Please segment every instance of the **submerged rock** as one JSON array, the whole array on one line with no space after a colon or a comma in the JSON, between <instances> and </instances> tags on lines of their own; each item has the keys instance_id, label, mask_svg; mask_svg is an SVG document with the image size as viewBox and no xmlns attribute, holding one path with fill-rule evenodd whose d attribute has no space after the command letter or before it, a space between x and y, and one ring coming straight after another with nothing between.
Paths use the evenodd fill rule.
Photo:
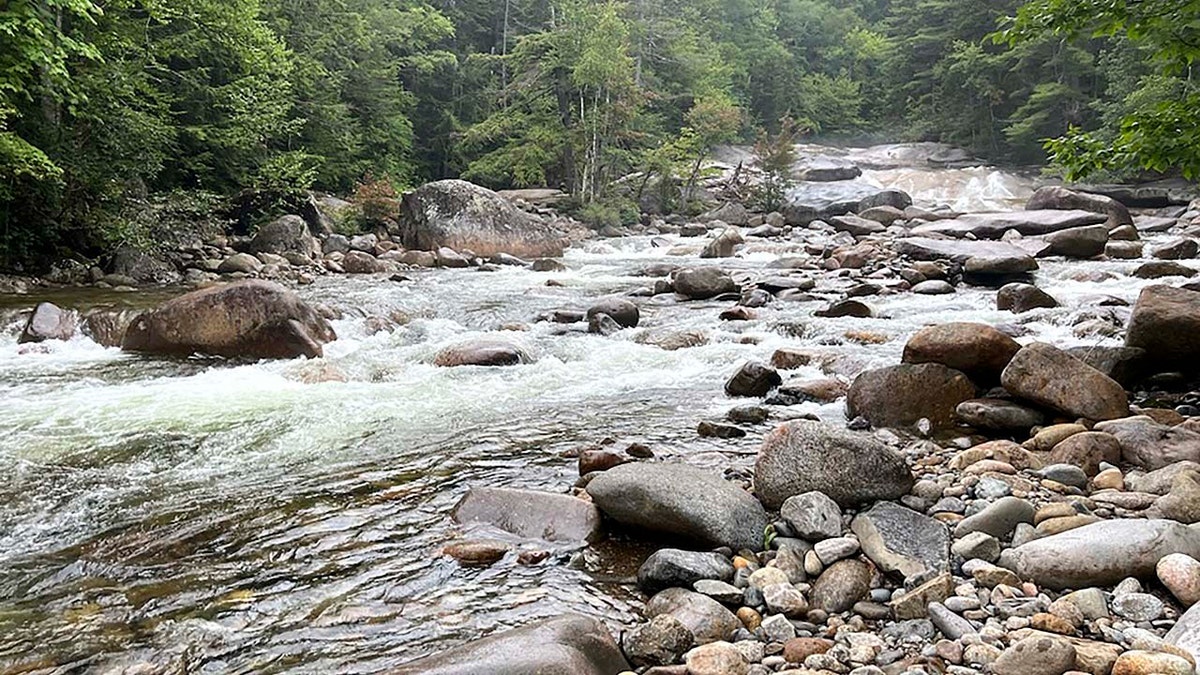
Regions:
<instances>
[{"instance_id":1,"label":"submerged rock","mask_svg":"<svg viewBox=\"0 0 1200 675\"><path fill-rule=\"evenodd\" d=\"M913 478L902 457L869 435L856 433L821 423L801 420L782 425L766 436L754 468L754 484L757 495L769 508L778 509L790 497L814 491L822 492L842 506L852 506L872 501L899 498L912 488Z\"/></svg>"},{"instance_id":2,"label":"submerged rock","mask_svg":"<svg viewBox=\"0 0 1200 675\"><path fill-rule=\"evenodd\" d=\"M1011 283L1000 288L997 295L997 310L1008 310L1018 314L1041 308L1055 308L1060 305L1054 298L1044 291L1031 284L1019 283Z\"/></svg>"},{"instance_id":3,"label":"submerged rock","mask_svg":"<svg viewBox=\"0 0 1200 675\"><path fill-rule=\"evenodd\" d=\"M618 466L600 474L587 485L587 490L595 503L605 515L622 524L688 538L710 546L728 546L735 549L748 548L756 550L762 547L764 532L769 521L762 505L744 490L713 472L681 464L649 463L640 462Z\"/></svg>"},{"instance_id":4,"label":"submerged rock","mask_svg":"<svg viewBox=\"0 0 1200 675\"><path fill-rule=\"evenodd\" d=\"M601 519L599 510L589 502L567 495L529 490L484 487L470 489L453 509L452 515L459 523L485 523L519 536L554 541L596 541L601 535Z\"/></svg>"},{"instance_id":5,"label":"submerged rock","mask_svg":"<svg viewBox=\"0 0 1200 675\"><path fill-rule=\"evenodd\" d=\"M533 362L532 357L523 349L511 343L496 339L476 339L448 347L440 351L434 358L434 365L441 367L476 366L511 366Z\"/></svg>"},{"instance_id":6,"label":"submerged rock","mask_svg":"<svg viewBox=\"0 0 1200 675\"><path fill-rule=\"evenodd\" d=\"M430 251L445 247L458 251L467 250L486 258L501 253L527 258L560 257L568 241L564 234L542 219L519 209L513 203L490 190L462 180L443 180L427 184L405 195L402 201L399 228L401 242L406 248Z\"/></svg>"},{"instance_id":7,"label":"submerged rock","mask_svg":"<svg viewBox=\"0 0 1200 675\"><path fill-rule=\"evenodd\" d=\"M131 323L122 342L122 350L184 357L196 353L228 357L267 358L320 357L323 352L322 345L337 338L327 321L294 293L276 284L262 281L245 281L192 292L169 301L158 308L142 314Z\"/></svg>"},{"instance_id":8,"label":"submerged rock","mask_svg":"<svg viewBox=\"0 0 1200 675\"><path fill-rule=\"evenodd\" d=\"M578 615L568 615L525 627L474 640L457 647L412 662L390 671L394 675L478 675L483 672L492 675L528 675L532 673L571 673L575 675L612 675L629 669L629 665L606 627L599 620Z\"/></svg>"}]
</instances>

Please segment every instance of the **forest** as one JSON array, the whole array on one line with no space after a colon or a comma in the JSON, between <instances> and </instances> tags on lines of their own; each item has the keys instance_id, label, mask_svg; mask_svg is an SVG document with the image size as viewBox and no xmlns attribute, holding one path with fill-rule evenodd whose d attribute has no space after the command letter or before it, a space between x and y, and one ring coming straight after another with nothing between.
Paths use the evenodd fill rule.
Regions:
<instances>
[{"instance_id":1,"label":"forest","mask_svg":"<svg viewBox=\"0 0 1200 675\"><path fill-rule=\"evenodd\" d=\"M957 144L994 163L1051 166L1070 178L1128 179L1144 172L1195 177L1200 171L1200 97L1190 73L1200 46L1200 3L1196 0L993 0L303 0L9 0L0 7L0 267L18 270L63 255L95 255L118 244L150 245L140 214L156 208L203 214L235 195L266 195L265 204L305 190L387 197L428 180L457 176L492 188L549 186L569 191L584 221L637 218L610 188L629 173L687 176L716 144L758 142L781 135L836 140L937 140Z\"/></svg>"}]
</instances>

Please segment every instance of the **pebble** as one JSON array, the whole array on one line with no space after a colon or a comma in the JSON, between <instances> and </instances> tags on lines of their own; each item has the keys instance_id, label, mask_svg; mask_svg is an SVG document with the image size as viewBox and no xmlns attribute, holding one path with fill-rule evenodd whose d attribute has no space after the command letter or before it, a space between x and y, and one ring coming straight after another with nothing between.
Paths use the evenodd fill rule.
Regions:
<instances>
[{"instance_id":1,"label":"pebble","mask_svg":"<svg viewBox=\"0 0 1200 675\"><path fill-rule=\"evenodd\" d=\"M1001 547L999 540L985 532L972 532L961 538L952 545L951 550L954 554L968 560L973 559L981 559L990 562L994 562L1000 557Z\"/></svg>"},{"instance_id":2,"label":"pebble","mask_svg":"<svg viewBox=\"0 0 1200 675\"><path fill-rule=\"evenodd\" d=\"M1161 600L1150 594L1134 592L1114 596L1111 605L1113 613L1129 620L1139 622L1153 621L1162 616L1165 608Z\"/></svg>"},{"instance_id":3,"label":"pebble","mask_svg":"<svg viewBox=\"0 0 1200 675\"><path fill-rule=\"evenodd\" d=\"M769 641L776 642L785 642L796 637L796 629L788 619L782 615L774 615L761 621L761 629Z\"/></svg>"},{"instance_id":4,"label":"pebble","mask_svg":"<svg viewBox=\"0 0 1200 675\"><path fill-rule=\"evenodd\" d=\"M977 632L973 625L966 619L956 614L941 603L931 603L928 607L929 618L933 625L946 637L952 640L958 640L969 634L973 634Z\"/></svg>"},{"instance_id":5,"label":"pebble","mask_svg":"<svg viewBox=\"0 0 1200 675\"><path fill-rule=\"evenodd\" d=\"M814 551L821 564L827 567L838 561L859 553L860 545L857 539L849 537L837 537L818 542L814 546Z\"/></svg>"}]
</instances>

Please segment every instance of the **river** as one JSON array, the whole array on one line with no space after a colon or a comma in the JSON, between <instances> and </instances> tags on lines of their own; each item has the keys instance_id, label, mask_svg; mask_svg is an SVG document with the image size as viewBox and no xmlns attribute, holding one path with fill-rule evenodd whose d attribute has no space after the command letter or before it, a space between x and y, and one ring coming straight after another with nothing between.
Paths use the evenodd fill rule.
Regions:
<instances>
[{"instance_id":1,"label":"river","mask_svg":"<svg viewBox=\"0 0 1200 675\"><path fill-rule=\"evenodd\" d=\"M588 551L561 549L540 565L520 566L513 555L491 568L461 568L438 551L462 533L447 513L470 486L509 486L565 491L578 476L569 450L613 438L616 448L644 442L660 457L743 471L750 466L759 439L699 440L696 423L719 418L736 403L723 396L722 383L742 362L787 346L826 346L867 367L896 363L907 336L926 323L957 320L1023 324L1030 333L1062 345L1095 344L1098 338L1075 338L1070 326L1089 297L1109 295L1131 301L1145 282L1122 276L1102 282L1072 280L1079 270L1130 271L1139 261L1045 263L1038 280L1064 307L1017 317L994 309L994 292L963 287L952 296L887 295L868 298L879 319L813 319L821 303L775 303L750 322L720 323L721 303L679 303L665 297L642 301L644 328L704 331L708 344L671 352L635 342L639 329L604 338L532 321L541 311L586 307L591 299L648 285L636 272L652 262L686 263L649 237L590 241L567 252L565 272L439 270L411 272L407 283L369 277L328 276L299 292L345 313L324 362L229 363L213 359L155 360L103 348L82 337L36 349L15 344L20 324L14 308L28 308L41 297L0 298L0 393L0 598L0 673L172 673L375 672L480 635L568 611L596 615L618 628L635 620L641 596L625 581L640 560L638 546L619 540ZM991 168L894 167L867 171L864 180L911 190L920 205L1011 209L1029 195L1031 180ZM438 369L429 362L440 348L514 322L528 324L527 332L504 332L538 356L534 364L502 369ZM722 264L752 276L802 252L804 242L753 243L741 257ZM47 297L65 306L112 303L114 296L63 290ZM402 315L409 321L392 332L368 334L366 316ZM842 406L807 404L790 410L840 422ZM860 345L843 336L851 328L888 338L883 344ZM150 306L164 295L120 295L121 303ZM347 380L319 382L324 367L337 370ZM821 283L828 300L846 285ZM819 377L816 368L794 373L795 378ZM668 235L670 243L699 243Z\"/></svg>"}]
</instances>

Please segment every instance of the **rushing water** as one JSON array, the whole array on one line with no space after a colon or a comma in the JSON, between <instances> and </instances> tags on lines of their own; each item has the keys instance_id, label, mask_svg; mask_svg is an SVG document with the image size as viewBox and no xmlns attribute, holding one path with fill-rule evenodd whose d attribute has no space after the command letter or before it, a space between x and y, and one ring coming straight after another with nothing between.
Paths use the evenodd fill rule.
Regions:
<instances>
[{"instance_id":1,"label":"rushing water","mask_svg":"<svg viewBox=\"0 0 1200 675\"><path fill-rule=\"evenodd\" d=\"M592 241L568 252L565 272L437 270L411 273L408 283L377 277L326 277L299 292L345 312L324 360L252 363L140 358L83 339L32 348L15 345L19 318L10 314L0 339L0 542L0 673L149 672L374 672L495 630L571 610L599 616L617 628L634 620L640 600L626 579L640 561L637 548L617 542L586 551L559 549L540 565L521 566L513 555L491 568L463 569L438 551L462 533L447 513L469 486L494 485L565 491L578 476L568 450L612 438L618 450L635 441L648 444L658 456L719 468L748 468L758 440L699 440L694 427L736 405L722 394L722 382L741 362L786 346L821 346L867 367L896 363L906 337L923 324L951 320L1024 323L1031 333L1062 344L1095 344L1099 339L1074 337L1071 325L1089 299L1109 295L1132 301L1143 282L1123 276L1099 283L1072 280L1078 271L1128 271L1138 262L1045 264L1039 280L1065 307L1017 317L994 310L994 293L975 288L936 298L901 294L868 298L879 319L813 319L821 303L775 303L754 322L719 323L720 304L651 299L641 304L644 329L704 331L707 345L669 352L634 341L643 328L604 339L533 321L538 314L648 285L638 270L653 262L688 263L647 237ZM538 356L535 364L502 369L437 369L429 361L440 348L512 323L526 323L529 330L503 332ZM893 169L868 173L872 181L900 180L898 170L946 202L981 198L979 183L959 180L959 170ZM722 263L745 276L761 274L782 258L802 256L802 242L753 243L741 258ZM366 317L407 317L394 332L368 333ZM789 410L839 420L842 407L810 404ZM53 298L65 305L111 303L112 297L75 294ZM849 329L872 332L888 341L864 346L844 336ZM1026 180L980 168L991 183L1028 186ZM850 281L818 286L834 300ZM162 297L138 294L121 301L148 305ZM33 298L6 298L0 306L32 306ZM804 369L796 378L818 377L816 369ZM698 247L701 240L665 239ZM320 381L339 372L345 381Z\"/></svg>"}]
</instances>

